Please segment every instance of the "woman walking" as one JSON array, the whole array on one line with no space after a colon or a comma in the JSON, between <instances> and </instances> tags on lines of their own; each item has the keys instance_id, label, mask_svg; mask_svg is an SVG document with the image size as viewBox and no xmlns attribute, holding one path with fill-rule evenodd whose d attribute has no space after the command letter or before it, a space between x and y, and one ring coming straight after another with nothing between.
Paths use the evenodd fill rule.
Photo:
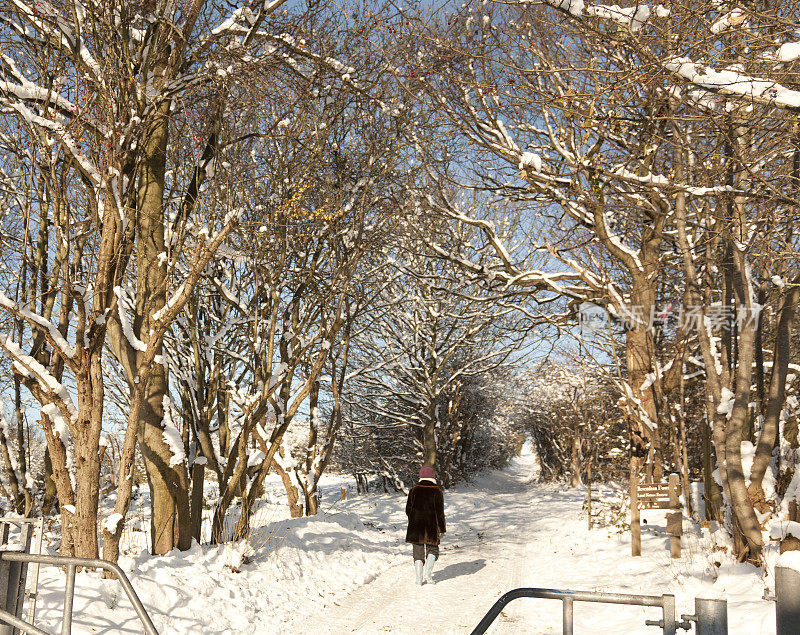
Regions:
<instances>
[{"instance_id":1,"label":"woman walking","mask_svg":"<svg viewBox=\"0 0 800 635\"><path fill-rule=\"evenodd\" d=\"M405 542L413 544L413 554L417 585L422 585L423 581L433 583L432 574L433 566L439 555L440 535L446 531L442 488L436 483L434 469L429 466L423 466L419 472L419 481L414 485L409 493L406 508L409 523Z\"/></svg>"}]
</instances>

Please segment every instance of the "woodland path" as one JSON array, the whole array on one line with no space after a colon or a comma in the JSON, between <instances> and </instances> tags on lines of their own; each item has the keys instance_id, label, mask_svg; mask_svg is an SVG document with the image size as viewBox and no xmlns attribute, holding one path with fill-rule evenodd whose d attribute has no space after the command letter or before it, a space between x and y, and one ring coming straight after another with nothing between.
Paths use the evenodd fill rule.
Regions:
<instances>
[{"instance_id":1,"label":"woodland path","mask_svg":"<svg viewBox=\"0 0 800 635\"><path fill-rule=\"evenodd\" d=\"M408 552L407 557L388 569L305 624L293 628L293 632L312 633L468 633L478 622L495 600L507 590L535 582L537 565L543 551L549 555L547 562L563 549L565 543L556 546L551 538L559 533L565 515L580 509L576 496L534 485L538 470L534 456L518 457L509 469L491 474L475 483L474 487L446 494L447 533L443 538L441 555L433 575L435 584L418 587L414 584L410 545L399 544L398 548ZM490 632L515 634L547 631L532 631L524 600L516 600L505 609ZM544 611L551 615L559 633L560 603L547 601ZM391 518L395 528L402 529L405 518L401 509L398 516Z\"/></svg>"}]
</instances>

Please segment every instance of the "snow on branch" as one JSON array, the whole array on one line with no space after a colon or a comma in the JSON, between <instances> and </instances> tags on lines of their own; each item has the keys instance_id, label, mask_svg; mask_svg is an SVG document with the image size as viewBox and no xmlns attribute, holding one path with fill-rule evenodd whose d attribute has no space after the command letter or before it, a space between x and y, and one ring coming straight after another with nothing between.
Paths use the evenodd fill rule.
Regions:
<instances>
[{"instance_id":1,"label":"snow on branch","mask_svg":"<svg viewBox=\"0 0 800 635\"><path fill-rule=\"evenodd\" d=\"M232 35L241 36L241 40L236 42L236 46L248 43L256 33L264 20L288 0L265 0L259 4L248 7L240 7L231 12L222 22L211 30L211 37L202 43L199 48L206 48L217 38L224 35ZM259 10L254 10L257 5Z\"/></svg>"},{"instance_id":2,"label":"snow on branch","mask_svg":"<svg viewBox=\"0 0 800 635\"><path fill-rule=\"evenodd\" d=\"M800 110L800 91L790 89L772 80L751 76L735 70L726 70L718 71L708 66L693 62L689 57L675 57L664 64L665 69L687 81L708 91L730 97L745 98L753 102L791 110Z\"/></svg>"},{"instance_id":3,"label":"snow on branch","mask_svg":"<svg viewBox=\"0 0 800 635\"><path fill-rule=\"evenodd\" d=\"M608 209L595 206L594 211L595 230L599 239L604 243L611 253L615 256L631 270L643 271L642 263L637 250L632 249L625 244L619 235L612 231L607 217L608 213Z\"/></svg>"},{"instance_id":4,"label":"snow on branch","mask_svg":"<svg viewBox=\"0 0 800 635\"><path fill-rule=\"evenodd\" d=\"M631 7L621 7L617 5L608 5L602 4L591 6L587 6L584 0L545 0L546 3L575 17L580 17L584 16L601 18L629 28L634 33L640 30L653 14L660 18L664 18L670 15L670 10L658 4L653 11L648 4L636 3Z\"/></svg>"},{"instance_id":5,"label":"snow on branch","mask_svg":"<svg viewBox=\"0 0 800 635\"><path fill-rule=\"evenodd\" d=\"M594 7L586 7L586 15L607 19L621 25L629 27L632 32L636 32L640 30L651 16L651 10L648 5L638 4L636 6L623 8L618 5L598 5Z\"/></svg>"},{"instance_id":6,"label":"snow on branch","mask_svg":"<svg viewBox=\"0 0 800 635\"><path fill-rule=\"evenodd\" d=\"M212 29L211 34L218 35L228 32L238 33L247 32L249 29L237 23L241 20L249 21L249 18L255 17L249 7L239 7L232 12L222 23Z\"/></svg>"},{"instance_id":7,"label":"snow on branch","mask_svg":"<svg viewBox=\"0 0 800 635\"><path fill-rule=\"evenodd\" d=\"M576 259L565 257L551 248L551 253L562 262L572 268L580 278L583 281L593 290L601 296L609 298L610 302L607 306L607 309L614 314L621 314L625 309L628 304L622 292L616 284L612 281L602 279L599 274L595 272L590 268L581 264Z\"/></svg>"},{"instance_id":8,"label":"snow on branch","mask_svg":"<svg viewBox=\"0 0 800 635\"><path fill-rule=\"evenodd\" d=\"M666 176L649 172L645 174L638 174L629 170L623 165L611 168L610 173L616 180L632 184L650 186L656 190L682 191L691 196L699 197L706 196L716 196L726 193L733 193L737 190L731 186L726 184L714 186L701 187L675 182Z\"/></svg>"},{"instance_id":9,"label":"snow on branch","mask_svg":"<svg viewBox=\"0 0 800 635\"><path fill-rule=\"evenodd\" d=\"M711 26L710 31L715 34L718 34L734 26L738 26L744 21L745 17L744 13L741 8L736 7L730 12L724 15Z\"/></svg>"},{"instance_id":10,"label":"snow on branch","mask_svg":"<svg viewBox=\"0 0 800 635\"><path fill-rule=\"evenodd\" d=\"M68 362L74 359L76 352L75 346L68 342L56 326L49 320L38 314L33 312L22 304L14 301L7 297L4 293L0 292L0 307L6 308L15 315L26 320L35 328L43 331L49 343L57 350L59 354L64 360Z\"/></svg>"},{"instance_id":11,"label":"snow on branch","mask_svg":"<svg viewBox=\"0 0 800 635\"><path fill-rule=\"evenodd\" d=\"M25 354L11 338L4 334L0 334L0 347L8 353L12 360L15 371L24 376L37 382L43 392L52 398L59 400L70 417L71 422L77 422L78 412L67 389L41 364L32 357Z\"/></svg>"},{"instance_id":12,"label":"snow on branch","mask_svg":"<svg viewBox=\"0 0 800 635\"><path fill-rule=\"evenodd\" d=\"M179 304L184 296L187 295L186 286L186 281L183 281L172 295L161 308L152 314L152 319L156 322L160 322L171 309Z\"/></svg>"},{"instance_id":13,"label":"snow on branch","mask_svg":"<svg viewBox=\"0 0 800 635\"><path fill-rule=\"evenodd\" d=\"M147 345L137 337L133 331L130 319L127 312L128 309L132 308L132 303L125 290L119 286L115 286L114 292L118 299L118 310L121 328L124 335L131 347L135 350L142 352L146 351Z\"/></svg>"},{"instance_id":14,"label":"snow on branch","mask_svg":"<svg viewBox=\"0 0 800 635\"><path fill-rule=\"evenodd\" d=\"M102 529L112 534L117 531L120 522L124 520L123 515L115 512L109 515L102 523Z\"/></svg>"},{"instance_id":15,"label":"snow on branch","mask_svg":"<svg viewBox=\"0 0 800 635\"><path fill-rule=\"evenodd\" d=\"M230 304L237 308L241 312L247 316L249 313L249 309L242 299L233 293L224 283L219 277L215 276L211 280L224 299Z\"/></svg>"},{"instance_id":16,"label":"snow on branch","mask_svg":"<svg viewBox=\"0 0 800 635\"><path fill-rule=\"evenodd\" d=\"M73 53L75 63L90 74L101 86L105 86L105 82L102 67L89 51L79 34L83 29L83 18L86 10L80 2L73 2L74 12L66 12L57 9L50 3L45 0L36 0L33 6L21 0L12 0L11 4L15 6L21 16L40 33L50 39L53 43L62 45ZM75 30L65 16L72 16L76 21Z\"/></svg>"},{"instance_id":17,"label":"snow on branch","mask_svg":"<svg viewBox=\"0 0 800 635\"><path fill-rule=\"evenodd\" d=\"M28 478L25 472L25 464L20 465L16 452L9 452L8 456L15 479L22 487L28 487ZM3 413L3 400L0 398L0 432L8 439L12 438L12 433L7 421ZM21 443L25 443L25 439L23 435Z\"/></svg>"},{"instance_id":18,"label":"snow on branch","mask_svg":"<svg viewBox=\"0 0 800 635\"><path fill-rule=\"evenodd\" d=\"M791 43L786 43L780 46L775 53L773 59L783 63L790 63L800 58L800 42L789 42Z\"/></svg>"},{"instance_id":19,"label":"snow on branch","mask_svg":"<svg viewBox=\"0 0 800 635\"><path fill-rule=\"evenodd\" d=\"M0 96L0 104L6 105L19 113L23 120L33 126L43 129L46 133L55 137L65 151L72 157L81 173L97 188L102 186L103 180L100 173L94 165L80 150L75 140L64 124L37 115L22 103L9 99L5 96Z\"/></svg>"},{"instance_id":20,"label":"snow on branch","mask_svg":"<svg viewBox=\"0 0 800 635\"><path fill-rule=\"evenodd\" d=\"M560 283L576 279L574 275L565 272L549 273L538 270L523 269L513 262L511 255L491 224L486 221L469 216L458 210L448 201L440 204L429 195L425 195L424 199L431 208L435 209L464 224L478 228L486 237L503 266L504 272L488 271L485 267L474 264L456 254L452 254L437 244L431 244L432 248L440 255L450 260L454 260L476 273L487 275L493 275L495 279L501 279L506 285L521 287L534 287L561 295L571 295L573 294Z\"/></svg>"},{"instance_id":21,"label":"snow on branch","mask_svg":"<svg viewBox=\"0 0 800 635\"><path fill-rule=\"evenodd\" d=\"M187 276L163 306L152 314L152 320L159 325L159 330L163 333L171 322L186 303L207 264L233 228L237 225L244 211L244 207L237 207L228 211L223 219L221 228L214 234L210 235L209 229L205 227L199 231L197 236L198 246L194 261ZM156 338L161 337L157 333Z\"/></svg>"},{"instance_id":22,"label":"snow on branch","mask_svg":"<svg viewBox=\"0 0 800 635\"><path fill-rule=\"evenodd\" d=\"M55 90L37 85L27 79L17 67L13 59L4 54L0 53L3 65L17 82L11 82L7 76L0 79L0 92L24 101L32 101L49 104L63 111L73 115L77 114L78 110L75 105L61 94Z\"/></svg>"},{"instance_id":23,"label":"snow on branch","mask_svg":"<svg viewBox=\"0 0 800 635\"><path fill-rule=\"evenodd\" d=\"M752 76L735 69L716 70L710 66L696 62L687 57L675 57L663 63L664 69L681 78L709 92L739 99L744 98L752 102L790 110L800 110L800 91L789 88L776 81L767 78ZM606 5L586 6L585 0L543 0L548 4L577 18L586 17L596 17L610 20L635 32L641 29L653 14L660 18L667 17L671 11L658 5L653 12L647 4L637 4L633 7L623 8L616 5ZM767 56L769 60L785 63L800 59L800 42L793 42L779 46L776 52ZM712 25L711 33L718 34L745 21L741 9L734 9Z\"/></svg>"}]
</instances>

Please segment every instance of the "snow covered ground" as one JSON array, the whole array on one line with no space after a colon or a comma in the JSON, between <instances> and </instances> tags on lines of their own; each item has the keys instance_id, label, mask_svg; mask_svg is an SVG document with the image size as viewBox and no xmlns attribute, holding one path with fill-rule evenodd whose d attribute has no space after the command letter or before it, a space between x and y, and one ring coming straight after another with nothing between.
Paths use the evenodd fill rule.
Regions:
<instances>
[{"instance_id":1,"label":"snow covered ground","mask_svg":"<svg viewBox=\"0 0 800 635\"><path fill-rule=\"evenodd\" d=\"M672 561L655 511L643 536L643 558L630 557L629 535L603 529L588 530L582 507L585 490L536 483L536 458L525 454L504 471L491 473L445 494L448 529L434 575L435 585L414 586L410 547L404 543L405 521L403 495L368 495L337 502L340 476L322 482L331 495L323 499L323 513L312 519L286 519L277 480L270 483L269 503L258 514L259 529L247 544L201 547L155 559L142 554L120 560L161 633L423 633L468 633L502 592L521 586L654 594L675 593L680 613L692 613L694 597L704 593L728 597L730 633L774 633L774 603L761 599L765 583L756 568L736 563L717 548L708 530L691 529L684 538L684 558ZM116 584L85 573L78 576L74 633L133 633L142 632L127 599ZM644 626L644 619L659 619L660 609L579 604L575 608L575 633L656 633L657 628ZM522 598L507 606L491 633L561 633L561 602ZM64 576L59 570L43 569L36 625L51 631L58 631Z\"/></svg>"}]
</instances>

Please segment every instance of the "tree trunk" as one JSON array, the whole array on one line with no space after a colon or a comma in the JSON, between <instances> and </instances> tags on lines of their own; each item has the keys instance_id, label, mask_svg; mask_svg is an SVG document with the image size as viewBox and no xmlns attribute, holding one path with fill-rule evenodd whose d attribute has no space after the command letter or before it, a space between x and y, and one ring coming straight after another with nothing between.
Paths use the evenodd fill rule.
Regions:
<instances>
[{"instance_id":1,"label":"tree trunk","mask_svg":"<svg viewBox=\"0 0 800 635\"><path fill-rule=\"evenodd\" d=\"M437 420L437 410L435 401L432 401L427 410L425 422L422 432L422 448L423 452L422 463L427 466L435 467L437 455L436 430Z\"/></svg>"},{"instance_id":2,"label":"tree trunk","mask_svg":"<svg viewBox=\"0 0 800 635\"><path fill-rule=\"evenodd\" d=\"M22 514L24 510L24 499L20 490L16 471L13 466L12 459L13 448L10 447L9 441L4 432L4 426L0 426L0 456L2 457L3 465L4 485L7 484L7 488L9 499L13 509L16 513ZM5 419L0 411L0 420L5 424ZM0 408L2 408L2 401L0 401Z\"/></svg>"},{"instance_id":3,"label":"tree trunk","mask_svg":"<svg viewBox=\"0 0 800 635\"><path fill-rule=\"evenodd\" d=\"M291 476L287 470L283 469L277 461L273 461L272 466L280 477L283 483L286 493L291 517L294 518L302 517L304 513L303 507L300 503L299 489L292 481Z\"/></svg>"},{"instance_id":4,"label":"tree trunk","mask_svg":"<svg viewBox=\"0 0 800 635\"><path fill-rule=\"evenodd\" d=\"M75 556L73 533L73 514L63 508L68 505L75 506L75 493L72 486L67 465L67 454L66 449L60 438L54 432L48 417L42 413L42 426L48 446L51 463L53 470L53 479L55 486L61 514L62 526L61 546L59 552L63 556Z\"/></svg>"},{"instance_id":5,"label":"tree trunk","mask_svg":"<svg viewBox=\"0 0 800 635\"><path fill-rule=\"evenodd\" d=\"M117 499L115 505L114 510L123 520L128 512L132 492L140 414L144 395L144 387L140 384L134 384L131 398L126 431L120 456L118 475ZM112 562L117 562L119 554L119 545L124 527L123 521L121 520L111 532L108 527L103 527L103 558ZM107 577L112 577L108 574L103 574Z\"/></svg>"},{"instance_id":6,"label":"tree trunk","mask_svg":"<svg viewBox=\"0 0 800 635\"><path fill-rule=\"evenodd\" d=\"M573 412L572 438L571 451L571 475L570 484L572 487L576 487L580 485L580 451L581 443L578 414Z\"/></svg>"},{"instance_id":7,"label":"tree trunk","mask_svg":"<svg viewBox=\"0 0 800 635\"><path fill-rule=\"evenodd\" d=\"M21 483L22 505L17 506L18 512L23 514L27 517L31 516L34 504L33 494L27 484L27 476L29 472L27 460L28 443L25 437L24 417L23 413L21 397L21 386L19 377L14 376L15 411L17 426L17 462L19 466L21 477L23 482Z\"/></svg>"},{"instance_id":8,"label":"tree trunk","mask_svg":"<svg viewBox=\"0 0 800 635\"><path fill-rule=\"evenodd\" d=\"M204 479L205 465L196 463L192 467L192 489L190 505L191 523L191 533L193 538L199 543L201 542L201 537L203 517L204 487Z\"/></svg>"},{"instance_id":9,"label":"tree trunk","mask_svg":"<svg viewBox=\"0 0 800 635\"><path fill-rule=\"evenodd\" d=\"M695 327L706 370L704 407L705 415L702 425L703 466L705 509L705 518L723 522L723 497L714 475L715 457L720 473L720 481L727 491L725 452L725 419L717 416L715 405L719 403L723 378L716 368L716 356L713 343L703 321ZM687 306L701 307L703 320L711 300L709 287L703 287L704 280L695 263L695 254L687 232L686 209L686 192L678 190L675 200L675 217L678 241L686 283L684 301ZM677 181L682 182L686 179L685 164L685 149L680 141L685 137L675 117L671 122L672 136L676 143L674 151L674 176ZM716 457L712 452L716 448ZM723 366L721 372L726 372Z\"/></svg>"},{"instance_id":10,"label":"tree trunk","mask_svg":"<svg viewBox=\"0 0 800 635\"><path fill-rule=\"evenodd\" d=\"M225 521L228 509L234 497L236 490L244 477L247 461L246 441L243 439L243 430L235 439L229 453L223 478L224 487L221 486L220 497L215 509L212 522L212 531L211 540L214 545L225 539Z\"/></svg>"},{"instance_id":11,"label":"tree trunk","mask_svg":"<svg viewBox=\"0 0 800 635\"><path fill-rule=\"evenodd\" d=\"M309 426L309 435L306 454L306 459L303 469L303 490L305 501L305 513L309 516L316 515L318 507L318 500L316 483L318 476L317 469L318 463L323 457L318 457L317 447L319 431L319 411L318 407L320 382L314 381L309 394L309 407L310 411Z\"/></svg>"},{"instance_id":12,"label":"tree trunk","mask_svg":"<svg viewBox=\"0 0 800 635\"><path fill-rule=\"evenodd\" d=\"M99 443L102 425L104 393L102 381L94 381L95 376L102 379L102 366L99 358L96 354L92 359L86 361L90 370L78 381L78 392L79 412L88 414L90 418L77 423L77 434L74 439L76 472L76 509L74 535L75 552L78 557L98 558L98 515L100 464L100 448Z\"/></svg>"},{"instance_id":13,"label":"tree trunk","mask_svg":"<svg viewBox=\"0 0 800 635\"><path fill-rule=\"evenodd\" d=\"M689 453L687 441L685 415L684 417L685 399L684 360L682 356L681 361L680 388L680 406L678 420L679 425L678 436L678 443L680 447L679 458L680 462L679 467L687 510L690 515L693 515L695 511L693 507L690 489L690 481L688 453Z\"/></svg>"},{"instance_id":14,"label":"tree trunk","mask_svg":"<svg viewBox=\"0 0 800 635\"><path fill-rule=\"evenodd\" d=\"M315 487L314 491L307 496L306 505L306 516L313 516L317 515L319 507L319 500L318 491Z\"/></svg>"},{"instance_id":15,"label":"tree trunk","mask_svg":"<svg viewBox=\"0 0 800 635\"><path fill-rule=\"evenodd\" d=\"M351 318L349 303L346 303L346 312L347 318L345 322L341 348L342 358L341 368L338 372L338 380L336 358L331 361L331 384L333 404L325 433L325 443L321 451L321 455L315 464L313 484L307 504L307 512L309 516L317 514L319 505L318 485L321 477L327 467L332 456L337 436L342 424L342 404L341 395L347 371L348 364Z\"/></svg>"},{"instance_id":16,"label":"tree trunk","mask_svg":"<svg viewBox=\"0 0 800 635\"><path fill-rule=\"evenodd\" d=\"M765 415L758 441L750 476L749 494L754 504L761 513L766 513L770 508L766 501L762 485L764 477L777 441L781 415L785 399L785 389L790 359L790 341L796 303L800 300L800 287L794 285L784 296L781 303L774 347L773 363L766 402Z\"/></svg>"},{"instance_id":17,"label":"tree trunk","mask_svg":"<svg viewBox=\"0 0 800 635\"><path fill-rule=\"evenodd\" d=\"M100 468L99 453L93 452L89 444L84 448L79 448L76 443L76 513L74 519L74 531L73 538L75 546L75 553L77 557L98 558L98 506L99 494L98 487Z\"/></svg>"},{"instance_id":18,"label":"tree trunk","mask_svg":"<svg viewBox=\"0 0 800 635\"><path fill-rule=\"evenodd\" d=\"M726 240L726 252L731 256L725 260L724 279L730 284L739 314L736 324L735 348L728 361L735 370L733 376L734 403L725 431L725 455L726 479L734 520L734 539L741 537L745 543L739 555L740 559L756 563L760 556L763 545L760 526L747 490L747 486L742 464L741 448L747 421L752 381L752 368L755 356L756 323L754 322L752 288L745 247L747 222L744 197L740 195L730 196L728 208L730 221L734 221L729 229L730 235ZM748 130L742 122L734 122L731 127L731 136L725 149L729 154L729 182L733 190L739 190L749 175L738 159L746 151Z\"/></svg>"},{"instance_id":19,"label":"tree trunk","mask_svg":"<svg viewBox=\"0 0 800 635\"><path fill-rule=\"evenodd\" d=\"M650 329L646 322L626 331L626 356L627 380L635 399L639 400L639 408L632 404L634 419L637 423L639 434L650 443L650 457L648 471L659 482L663 475L662 457L660 436L658 432L658 419L652 378L647 377L653 373L654 349ZM633 306L647 313L656 305L651 297L651 290L643 289L638 293L632 296ZM633 298L639 298L637 304ZM649 382L650 386L642 390Z\"/></svg>"},{"instance_id":20,"label":"tree trunk","mask_svg":"<svg viewBox=\"0 0 800 635\"><path fill-rule=\"evenodd\" d=\"M151 497L151 521L152 541L151 546L153 554L162 555L176 548L186 550L190 548L192 535L191 526L188 477L184 462L173 466L169 463L173 455L169 446L163 439L163 398L166 391L165 371L160 366L153 371L148 387L148 393L142 406L140 437L140 446L145 465Z\"/></svg>"},{"instance_id":21,"label":"tree trunk","mask_svg":"<svg viewBox=\"0 0 800 635\"><path fill-rule=\"evenodd\" d=\"M224 385L224 378L220 378L220 385L217 391L217 410L219 429L219 433L220 455L224 457L228 455L230 443L230 431L228 421L228 415L229 395Z\"/></svg>"},{"instance_id":22,"label":"tree trunk","mask_svg":"<svg viewBox=\"0 0 800 635\"><path fill-rule=\"evenodd\" d=\"M53 479L53 470L51 461L49 448L45 448L44 467L45 491L42 503L42 515L45 516L50 514L57 495L55 482Z\"/></svg>"},{"instance_id":23,"label":"tree trunk","mask_svg":"<svg viewBox=\"0 0 800 635\"><path fill-rule=\"evenodd\" d=\"M139 441L146 468L151 497L152 550L154 554L165 554L175 548L186 550L191 547L191 528L187 470L184 462L170 466L172 452L163 437L163 398L168 395L167 375L163 365L155 363L147 383L147 392L142 406L139 433ZM162 353L160 342L151 342L149 336L152 326L152 314L166 305L167 265L160 254L167 253L164 230L165 212L163 208L169 114L169 101L164 101L147 129L143 160L139 173L139 240L137 244L137 300L135 324L142 340L158 348L158 354Z\"/></svg>"}]
</instances>

